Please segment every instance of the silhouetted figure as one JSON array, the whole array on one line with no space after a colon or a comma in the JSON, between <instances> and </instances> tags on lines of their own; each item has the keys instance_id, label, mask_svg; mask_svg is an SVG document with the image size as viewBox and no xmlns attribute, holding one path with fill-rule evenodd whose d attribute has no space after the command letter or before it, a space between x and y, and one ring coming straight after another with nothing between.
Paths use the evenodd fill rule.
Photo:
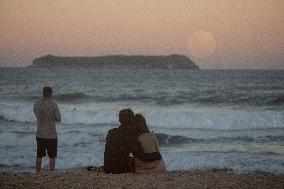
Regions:
<instances>
[{"instance_id":1,"label":"silhouetted figure","mask_svg":"<svg viewBox=\"0 0 284 189\"><path fill-rule=\"evenodd\" d=\"M57 135L55 122L60 122L61 120L60 112L56 103L51 100L52 94L52 88L48 87L44 87L43 90L43 98L34 104L34 108L33 108L37 121L37 130L36 134L37 148L36 169L36 173L39 173L41 169L42 157L46 157L46 151L50 159L49 164L50 168L50 172L55 170L55 159L57 156Z\"/></svg>"},{"instance_id":2,"label":"silhouetted figure","mask_svg":"<svg viewBox=\"0 0 284 189\"><path fill-rule=\"evenodd\" d=\"M141 114L136 114L134 118L134 121L133 128L137 138L140 143L142 147L144 152L147 153L160 152L158 142L156 137L155 134L154 134L150 132L145 119ZM146 162L140 159L138 158L140 157L135 157L135 172L138 173L144 174L155 173L161 173L166 171L166 167L163 158L159 160L152 161L150 162Z\"/></svg>"},{"instance_id":3,"label":"silhouetted figure","mask_svg":"<svg viewBox=\"0 0 284 189\"><path fill-rule=\"evenodd\" d=\"M129 164L129 154L132 153L136 157L146 162L153 161L161 159L161 156L159 152L149 153L144 153L142 147L133 131L132 127L132 123L134 116L133 110L128 109L124 109L119 112L119 120L121 124L118 128L111 129L108 133L106 140L104 156L104 171L107 173L113 173L115 174L131 172L132 167Z\"/></svg>"}]
</instances>

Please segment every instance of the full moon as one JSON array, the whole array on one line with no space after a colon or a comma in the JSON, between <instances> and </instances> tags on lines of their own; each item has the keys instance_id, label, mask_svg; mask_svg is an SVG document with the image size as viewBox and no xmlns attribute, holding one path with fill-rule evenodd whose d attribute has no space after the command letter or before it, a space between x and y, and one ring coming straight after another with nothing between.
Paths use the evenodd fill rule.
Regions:
<instances>
[{"instance_id":1,"label":"full moon","mask_svg":"<svg viewBox=\"0 0 284 189\"><path fill-rule=\"evenodd\" d=\"M191 55L197 58L207 58L211 56L215 52L216 48L216 40L213 34L207 31L205 31L199 30L201 31L196 31L189 36L187 42L187 47Z\"/></svg>"}]
</instances>

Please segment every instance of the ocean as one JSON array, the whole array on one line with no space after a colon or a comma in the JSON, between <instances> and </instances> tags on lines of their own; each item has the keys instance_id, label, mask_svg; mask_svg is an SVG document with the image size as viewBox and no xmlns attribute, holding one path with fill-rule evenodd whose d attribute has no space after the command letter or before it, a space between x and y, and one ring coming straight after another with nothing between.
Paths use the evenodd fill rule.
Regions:
<instances>
[{"instance_id":1,"label":"ocean","mask_svg":"<svg viewBox=\"0 0 284 189\"><path fill-rule=\"evenodd\" d=\"M33 104L41 98L43 86L51 86L54 91L54 100L59 106L62 116L62 122L57 124L58 140L58 156L56 166L57 170L82 169L89 165L102 165L105 140L108 130L119 126L118 117L118 111L125 108L131 108L134 112L143 114L151 131L155 133L159 140L160 149L168 170L225 170L246 173L256 172L263 173L284 174L284 71L270 70L265 71L257 70L186 70L110 69L35 69L13 68L0 68L0 172L33 172L35 168L36 146L35 134L36 130L36 121L33 111ZM48 169L48 158L43 158L43 169Z\"/></svg>"}]
</instances>

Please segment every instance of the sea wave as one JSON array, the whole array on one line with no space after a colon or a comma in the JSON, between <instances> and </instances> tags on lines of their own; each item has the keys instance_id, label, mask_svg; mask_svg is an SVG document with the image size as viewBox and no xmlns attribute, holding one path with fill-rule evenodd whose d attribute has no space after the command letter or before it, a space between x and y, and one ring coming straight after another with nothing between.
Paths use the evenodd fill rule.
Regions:
<instances>
[{"instance_id":1,"label":"sea wave","mask_svg":"<svg viewBox=\"0 0 284 189\"><path fill-rule=\"evenodd\" d=\"M283 135L273 136L251 137L245 136L229 137L225 137L207 138L190 138L182 136L176 135L169 135L161 133L156 133L158 141L161 146L167 146L179 144L196 143L206 143L210 144L215 143L228 143L237 142L241 143L254 142L258 143L277 142L284 142L284 137Z\"/></svg>"},{"instance_id":2,"label":"sea wave","mask_svg":"<svg viewBox=\"0 0 284 189\"><path fill-rule=\"evenodd\" d=\"M62 103L73 103L75 104L89 102L111 103L118 102L133 102L155 104L159 106L170 106L188 104L218 105L234 105L238 106L242 105L259 106L278 106L278 108L284 104L284 94L280 92L276 94L260 94L256 92L252 93L238 91L230 92L214 90L194 91L175 91L146 93L145 91L141 92L135 89L133 91L129 91L126 93L121 93L113 91L112 92L96 94L90 93L79 92L58 94L53 97L55 101ZM33 102L42 97L39 96L27 95L29 96L11 96L11 100L18 100L28 102Z\"/></svg>"},{"instance_id":3,"label":"sea wave","mask_svg":"<svg viewBox=\"0 0 284 189\"><path fill-rule=\"evenodd\" d=\"M212 138L200 138L188 137L177 135L173 135L162 133L156 133L157 139L160 146L165 147L175 146L179 146L183 144L189 144L194 145L199 144L212 145L213 143L217 145L220 144L248 144L246 143L255 144L269 144L271 143L284 144L284 135L271 135L254 137L244 136L235 136L229 137L219 136ZM74 131L62 132L58 133L60 140L60 146L75 146L86 145L99 142L105 142L106 134L101 134L89 131L72 130ZM0 142L2 147L10 147L29 146L34 144L34 139L35 131L28 131L30 132L22 131L13 131L15 132L4 133L0 133ZM72 138L72 140L69 139Z\"/></svg>"},{"instance_id":4,"label":"sea wave","mask_svg":"<svg viewBox=\"0 0 284 189\"><path fill-rule=\"evenodd\" d=\"M274 96L268 95L270 96L259 96L259 94L251 95L251 96L235 94L224 94L220 92L215 92L211 93L205 92L207 93L195 94L190 93L164 94L159 93L157 94L130 94L126 93L111 95L108 94L104 95L92 95L81 93L68 93L59 95L54 97L55 100L61 102L82 102L86 101L101 102L110 102L133 101L147 103L151 103L156 104L162 106L171 106L176 105L197 103L198 104L223 104L234 105L246 104L259 106L268 105L282 105L284 102L284 95Z\"/></svg>"},{"instance_id":5,"label":"sea wave","mask_svg":"<svg viewBox=\"0 0 284 189\"><path fill-rule=\"evenodd\" d=\"M57 95L54 96L54 99L59 101L72 102L91 99L95 98L93 97L90 95L89 95L82 93L78 92L80 93L69 93Z\"/></svg>"},{"instance_id":6,"label":"sea wave","mask_svg":"<svg viewBox=\"0 0 284 189\"><path fill-rule=\"evenodd\" d=\"M235 110L217 109L219 110L211 109L200 109L196 108L186 109L174 109L170 111L161 110L157 110L156 107L150 107L144 112L138 112L143 114L151 128L155 130L163 128L164 129L181 129L188 130L192 129L225 130L245 130L268 129L284 128L284 116L282 111L247 111ZM86 109L74 108L67 107L59 104L62 117L62 124L87 124L98 125L103 124L107 125L112 124L118 124L118 117L117 115L118 109L114 108L100 110L97 106L95 109L90 108ZM32 109L32 105L8 105L0 104L0 121L36 123L36 119Z\"/></svg>"},{"instance_id":7,"label":"sea wave","mask_svg":"<svg viewBox=\"0 0 284 189\"><path fill-rule=\"evenodd\" d=\"M284 95L282 96L278 96L274 99L270 100L267 104L276 105L284 104Z\"/></svg>"}]
</instances>

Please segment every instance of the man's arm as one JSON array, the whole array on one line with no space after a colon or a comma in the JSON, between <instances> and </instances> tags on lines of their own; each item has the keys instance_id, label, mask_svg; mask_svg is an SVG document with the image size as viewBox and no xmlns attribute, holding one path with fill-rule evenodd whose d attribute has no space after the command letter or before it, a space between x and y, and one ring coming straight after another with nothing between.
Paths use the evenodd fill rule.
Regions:
<instances>
[{"instance_id":1,"label":"man's arm","mask_svg":"<svg viewBox=\"0 0 284 189\"><path fill-rule=\"evenodd\" d=\"M54 115L55 121L60 122L61 122L61 117L59 109L57 105L55 106Z\"/></svg>"},{"instance_id":2,"label":"man's arm","mask_svg":"<svg viewBox=\"0 0 284 189\"><path fill-rule=\"evenodd\" d=\"M144 153L143 149L140 143L136 137L133 137L132 145L131 145L135 156L137 156L140 160L148 162L158 160L162 159L161 158L161 154L158 152L148 153Z\"/></svg>"},{"instance_id":3,"label":"man's arm","mask_svg":"<svg viewBox=\"0 0 284 189\"><path fill-rule=\"evenodd\" d=\"M33 107L34 114L36 115L36 102Z\"/></svg>"}]
</instances>

